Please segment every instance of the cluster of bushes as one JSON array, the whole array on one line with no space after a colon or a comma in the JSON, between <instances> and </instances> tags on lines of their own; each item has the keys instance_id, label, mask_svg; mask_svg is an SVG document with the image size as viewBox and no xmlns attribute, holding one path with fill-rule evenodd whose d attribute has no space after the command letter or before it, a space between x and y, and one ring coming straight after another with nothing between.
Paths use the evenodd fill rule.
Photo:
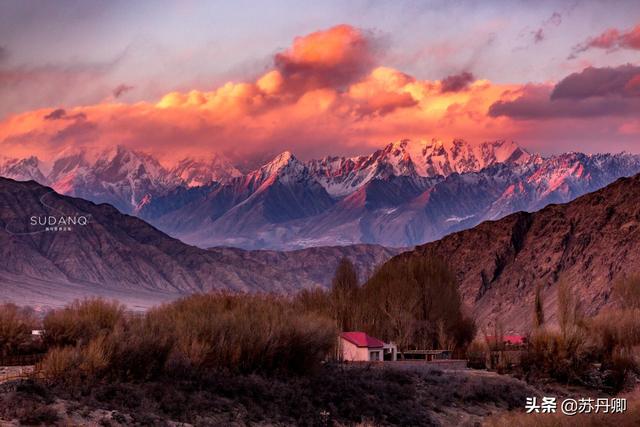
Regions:
<instances>
[{"instance_id":1,"label":"cluster of bushes","mask_svg":"<svg viewBox=\"0 0 640 427\"><path fill-rule=\"evenodd\" d=\"M473 319L465 313L455 278L443 261L429 257L394 258L380 267L363 285L359 286L354 266L347 260L343 260L338 267L330 291L324 292L320 290L304 291L297 296L296 302L303 310L322 313L333 318L340 330L360 330L387 341L396 343L400 352L411 349L463 349L473 338L476 331Z\"/></svg>"},{"instance_id":2,"label":"cluster of bushes","mask_svg":"<svg viewBox=\"0 0 640 427\"><path fill-rule=\"evenodd\" d=\"M13 304L2 304L0 307L0 358L24 354L29 354L39 351L39 344L32 339L32 330L37 328L39 323L32 310L28 308L20 308Z\"/></svg>"},{"instance_id":3,"label":"cluster of bushes","mask_svg":"<svg viewBox=\"0 0 640 427\"><path fill-rule=\"evenodd\" d=\"M533 381L546 377L562 382L576 384L616 392L623 388L636 375L640 373L640 276L631 276L616 283L613 291L617 301L615 305L600 312L597 316L587 317L583 313L578 296L573 292L566 281L561 279L557 285L557 325L550 325L546 322L541 300L540 290L537 291L534 313L534 327L528 337L526 346L520 358L520 368L527 379ZM472 346L473 356L480 352L479 346Z\"/></svg>"},{"instance_id":4,"label":"cluster of bushes","mask_svg":"<svg viewBox=\"0 0 640 427\"><path fill-rule=\"evenodd\" d=\"M47 378L69 381L100 378L123 380L146 380L167 376L185 377L198 375L207 370L226 370L244 372L302 372L316 368L331 352L335 343L336 331L330 319L314 314L298 313L290 300L277 296L216 293L192 296L151 310L143 314L127 314L120 304L96 299L78 301L63 309L53 311L44 319L45 341L51 348L39 366L40 372Z\"/></svg>"}]
</instances>

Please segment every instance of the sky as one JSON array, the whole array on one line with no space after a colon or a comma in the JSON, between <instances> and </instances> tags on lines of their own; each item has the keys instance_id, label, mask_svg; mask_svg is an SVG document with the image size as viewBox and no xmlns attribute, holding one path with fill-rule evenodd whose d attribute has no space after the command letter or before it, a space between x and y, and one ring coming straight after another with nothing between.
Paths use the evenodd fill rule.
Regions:
<instances>
[{"instance_id":1,"label":"sky","mask_svg":"<svg viewBox=\"0 0 640 427\"><path fill-rule=\"evenodd\" d=\"M400 138L449 140L457 137L473 142L512 138L530 151L550 154L565 151L603 152L622 151L640 152L640 1L333 1L314 2L294 1L56 1L6 0L0 3L0 156L52 158L69 148L102 148L120 144L154 154L167 164L188 156L205 157L220 152L238 163L258 162L286 149L303 159L332 155L362 155Z\"/></svg>"}]
</instances>

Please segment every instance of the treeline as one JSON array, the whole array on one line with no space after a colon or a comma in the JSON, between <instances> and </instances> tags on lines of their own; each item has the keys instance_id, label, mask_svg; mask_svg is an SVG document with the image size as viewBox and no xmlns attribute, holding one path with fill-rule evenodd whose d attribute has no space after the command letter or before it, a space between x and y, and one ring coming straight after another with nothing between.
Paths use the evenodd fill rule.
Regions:
<instances>
[{"instance_id":1,"label":"treeline","mask_svg":"<svg viewBox=\"0 0 640 427\"><path fill-rule=\"evenodd\" d=\"M50 349L39 367L45 378L63 379L104 378L116 380L146 380L162 377L192 377L206 371L257 372L290 372L301 373L318 367L335 344L336 332L331 320L312 314L298 313L289 300L275 296L219 293L204 295L196 295L159 307L139 315L127 313L120 304L96 299L76 302L63 309L54 311L44 318L44 341Z\"/></svg>"},{"instance_id":2,"label":"treeline","mask_svg":"<svg viewBox=\"0 0 640 427\"><path fill-rule=\"evenodd\" d=\"M340 331L360 330L384 340L396 343L400 352L412 349L462 349L473 339L476 331L473 319L465 313L455 278L443 261L425 256L404 258L395 258L381 266L363 285L359 285L355 268L348 259L343 259L338 266L330 291L314 290L301 292L296 298L296 303L306 312L316 312L332 318Z\"/></svg>"}]
</instances>

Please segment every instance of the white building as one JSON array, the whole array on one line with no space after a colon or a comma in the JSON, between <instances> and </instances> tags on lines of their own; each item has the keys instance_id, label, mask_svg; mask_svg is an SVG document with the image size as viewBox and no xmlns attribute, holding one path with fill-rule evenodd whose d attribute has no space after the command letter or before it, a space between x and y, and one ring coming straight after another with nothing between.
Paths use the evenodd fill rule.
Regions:
<instances>
[{"instance_id":1,"label":"white building","mask_svg":"<svg viewBox=\"0 0 640 427\"><path fill-rule=\"evenodd\" d=\"M355 332L344 332L340 334L339 351L340 359L344 361L368 361L375 362L387 360L396 360L397 354L397 350L395 345L391 343L386 343L376 338L370 336L363 332L353 331Z\"/></svg>"}]
</instances>

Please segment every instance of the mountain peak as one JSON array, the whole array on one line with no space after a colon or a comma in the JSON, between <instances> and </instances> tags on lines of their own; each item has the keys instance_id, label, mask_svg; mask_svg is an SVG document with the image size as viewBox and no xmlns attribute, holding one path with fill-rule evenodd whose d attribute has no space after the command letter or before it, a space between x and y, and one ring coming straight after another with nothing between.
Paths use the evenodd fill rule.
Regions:
<instances>
[{"instance_id":1,"label":"mountain peak","mask_svg":"<svg viewBox=\"0 0 640 427\"><path fill-rule=\"evenodd\" d=\"M22 159L9 158L2 156L0 159L0 176L3 176L21 181L34 180L40 182L44 182L45 178L40 170L40 162L38 158L34 156Z\"/></svg>"},{"instance_id":2,"label":"mountain peak","mask_svg":"<svg viewBox=\"0 0 640 427\"><path fill-rule=\"evenodd\" d=\"M274 158L270 163L275 165L278 164L287 164L292 161L297 161L296 157L290 152L291 151L286 150Z\"/></svg>"},{"instance_id":3,"label":"mountain peak","mask_svg":"<svg viewBox=\"0 0 640 427\"><path fill-rule=\"evenodd\" d=\"M214 154L208 158L185 158L181 160L172 168L170 172L177 177L188 187L198 187L207 185L213 182L225 182L232 178L238 177L242 175L240 171L235 167L231 163L226 157L218 154Z\"/></svg>"},{"instance_id":4,"label":"mountain peak","mask_svg":"<svg viewBox=\"0 0 640 427\"><path fill-rule=\"evenodd\" d=\"M306 168L290 151L285 151L278 155L271 161L259 169L265 174L268 175L279 175L286 171L299 171Z\"/></svg>"}]
</instances>

